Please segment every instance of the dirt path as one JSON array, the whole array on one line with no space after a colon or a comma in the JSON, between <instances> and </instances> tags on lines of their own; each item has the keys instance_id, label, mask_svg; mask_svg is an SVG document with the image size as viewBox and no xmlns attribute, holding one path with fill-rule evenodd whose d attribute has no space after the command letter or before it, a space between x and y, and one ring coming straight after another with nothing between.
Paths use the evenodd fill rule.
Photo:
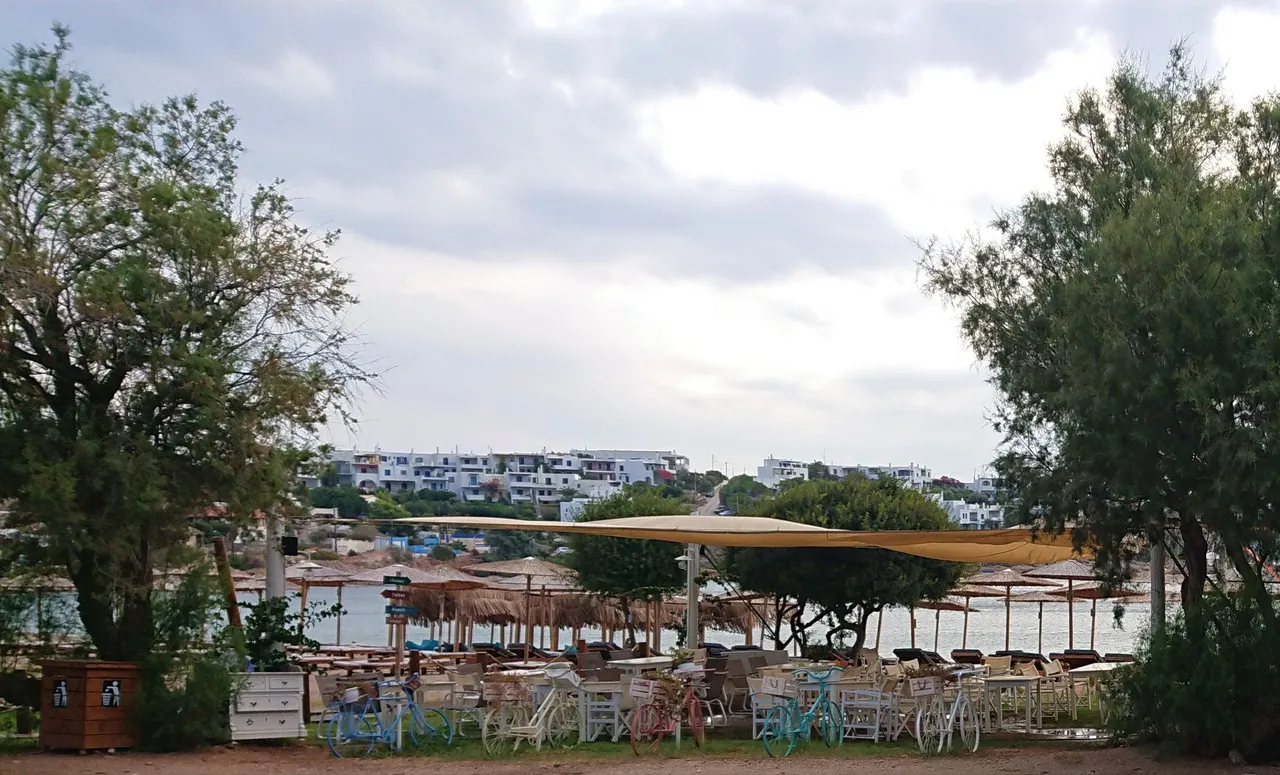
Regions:
<instances>
[{"instance_id":1,"label":"dirt path","mask_svg":"<svg viewBox=\"0 0 1280 775\"><path fill-rule=\"evenodd\" d=\"M763 775L838 775L844 773L863 775L1200 775L1208 773L1277 773L1280 769L1261 767L1233 767L1227 764L1192 761L1154 761L1147 752L1128 749L1079 750L1054 748L995 749L972 756L940 758L926 761L910 754L887 757L821 758L796 757L785 760L731 758L671 760L635 759L575 759L570 756L558 761L543 758L506 761L449 761L407 758L334 759L318 747L283 748L245 746L181 755L99 754L85 756L33 754L0 758L0 771L6 775L53 775L64 772L88 775L349 775L360 772L387 775L514 775L518 773L547 773L551 775Z\"/></svg>"}]
</instances>

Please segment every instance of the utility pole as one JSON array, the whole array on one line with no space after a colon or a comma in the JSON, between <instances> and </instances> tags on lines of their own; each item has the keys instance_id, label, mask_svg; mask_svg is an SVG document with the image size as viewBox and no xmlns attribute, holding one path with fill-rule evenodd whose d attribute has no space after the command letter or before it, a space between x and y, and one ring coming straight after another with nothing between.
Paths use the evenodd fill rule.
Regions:
<instances>
[{"instance_id":1,"label":"utility pole","mask_svg":"<svg viewBox=\"0 0 1280 775\"><path fill-rule=\"evenodd\" d=\"M269 513L266 519L265 553L266 564L265 595L266 599L285 598L285 579L284 558L280 542L281 532L278 518L273 514Z\"/></svg>"},{"instance_id":2,"label":"utility pole","mask_svg":"<svg viewBox=\"0 0 1280 775\"><path fill-rule=\"evenodd\" d=\"M686 546L686 622L685 649L692 649L697 648L698 640L700 593L698 581L700 553L700 545L691 543Z\"/></svg>"}]
</instances>

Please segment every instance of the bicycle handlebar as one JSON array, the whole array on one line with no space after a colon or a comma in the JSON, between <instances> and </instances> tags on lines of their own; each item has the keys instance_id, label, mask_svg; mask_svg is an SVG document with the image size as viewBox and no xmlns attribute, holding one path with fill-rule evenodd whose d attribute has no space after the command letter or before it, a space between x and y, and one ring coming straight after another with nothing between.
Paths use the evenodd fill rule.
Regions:
<instances>
[{"instance_id":1,"label":"bicycle handlebar","mask_svg":"<svg viewBox=\"0 0 1280 775\"><path fill-rule=\"evenodd\" d=\"M806 675L811 679L820 684L824 683L830 679L833 673L841 673L845 670L839 666L834 666L823 671L816 671L805 669L795 670L791 671L794 676Z\"/></svg>"}]
</instances>

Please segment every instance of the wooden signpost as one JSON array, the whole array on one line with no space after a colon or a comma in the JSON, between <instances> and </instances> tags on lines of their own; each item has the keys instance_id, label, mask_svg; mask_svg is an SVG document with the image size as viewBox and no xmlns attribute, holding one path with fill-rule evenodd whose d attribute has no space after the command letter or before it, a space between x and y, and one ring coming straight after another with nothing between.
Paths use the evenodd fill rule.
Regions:
<instances>
[{"instance_id":1,"label":"wooden signpost","mask_svg":"<svg viewBox=\"0 0 1280 775\"><path fill-rule=\"evenodd\" d=\"M403 576L383 576L383 584L393 588L384 589L381 594L383 598L395 604L385 605L386 623L394 628L395 662L395 678L400 678L402 674L402 665L405 657L406 629L408 617L417 614L417 608L398 603L408 598L408 590L402 588L410 584L410 578Z\"/></svg>"}]
</instances>

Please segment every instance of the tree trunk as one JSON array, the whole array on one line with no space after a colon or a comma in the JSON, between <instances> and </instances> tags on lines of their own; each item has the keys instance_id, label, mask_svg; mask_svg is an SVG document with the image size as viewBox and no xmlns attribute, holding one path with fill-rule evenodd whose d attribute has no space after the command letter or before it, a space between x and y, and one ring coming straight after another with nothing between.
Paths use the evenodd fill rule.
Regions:
<instances>
[{"instance_id":1,"label":"tree trunk","mask_svg":"<svg viewBox=\"0 0 1280 775\"><path fill-rule=\"evenodd\" d=\"M1207 577L1207 541L1202 527L1199 522L1186 513L1182 513L1178 522L1183 543L1185 574L1181 590L1183 611L1190 609L1199 603L1203 596L1204 587Z\"/></svg>"},{"instance_id":2,"label":"tree trunk","mask_svg":"<svg viewBox=\"0 0 1280 775\"><path fill-rule=\"evenodd\" d=\"M153 644L152 575L145 545L139 548L139 556L124 567L100 568L101 557L91 552L81 552L69 566L69 575L76 588L80 620L102 660L134 662L149 653ZM70 572L71 567L77 568L77 572Z\"/></svg>"}]
</instances>

